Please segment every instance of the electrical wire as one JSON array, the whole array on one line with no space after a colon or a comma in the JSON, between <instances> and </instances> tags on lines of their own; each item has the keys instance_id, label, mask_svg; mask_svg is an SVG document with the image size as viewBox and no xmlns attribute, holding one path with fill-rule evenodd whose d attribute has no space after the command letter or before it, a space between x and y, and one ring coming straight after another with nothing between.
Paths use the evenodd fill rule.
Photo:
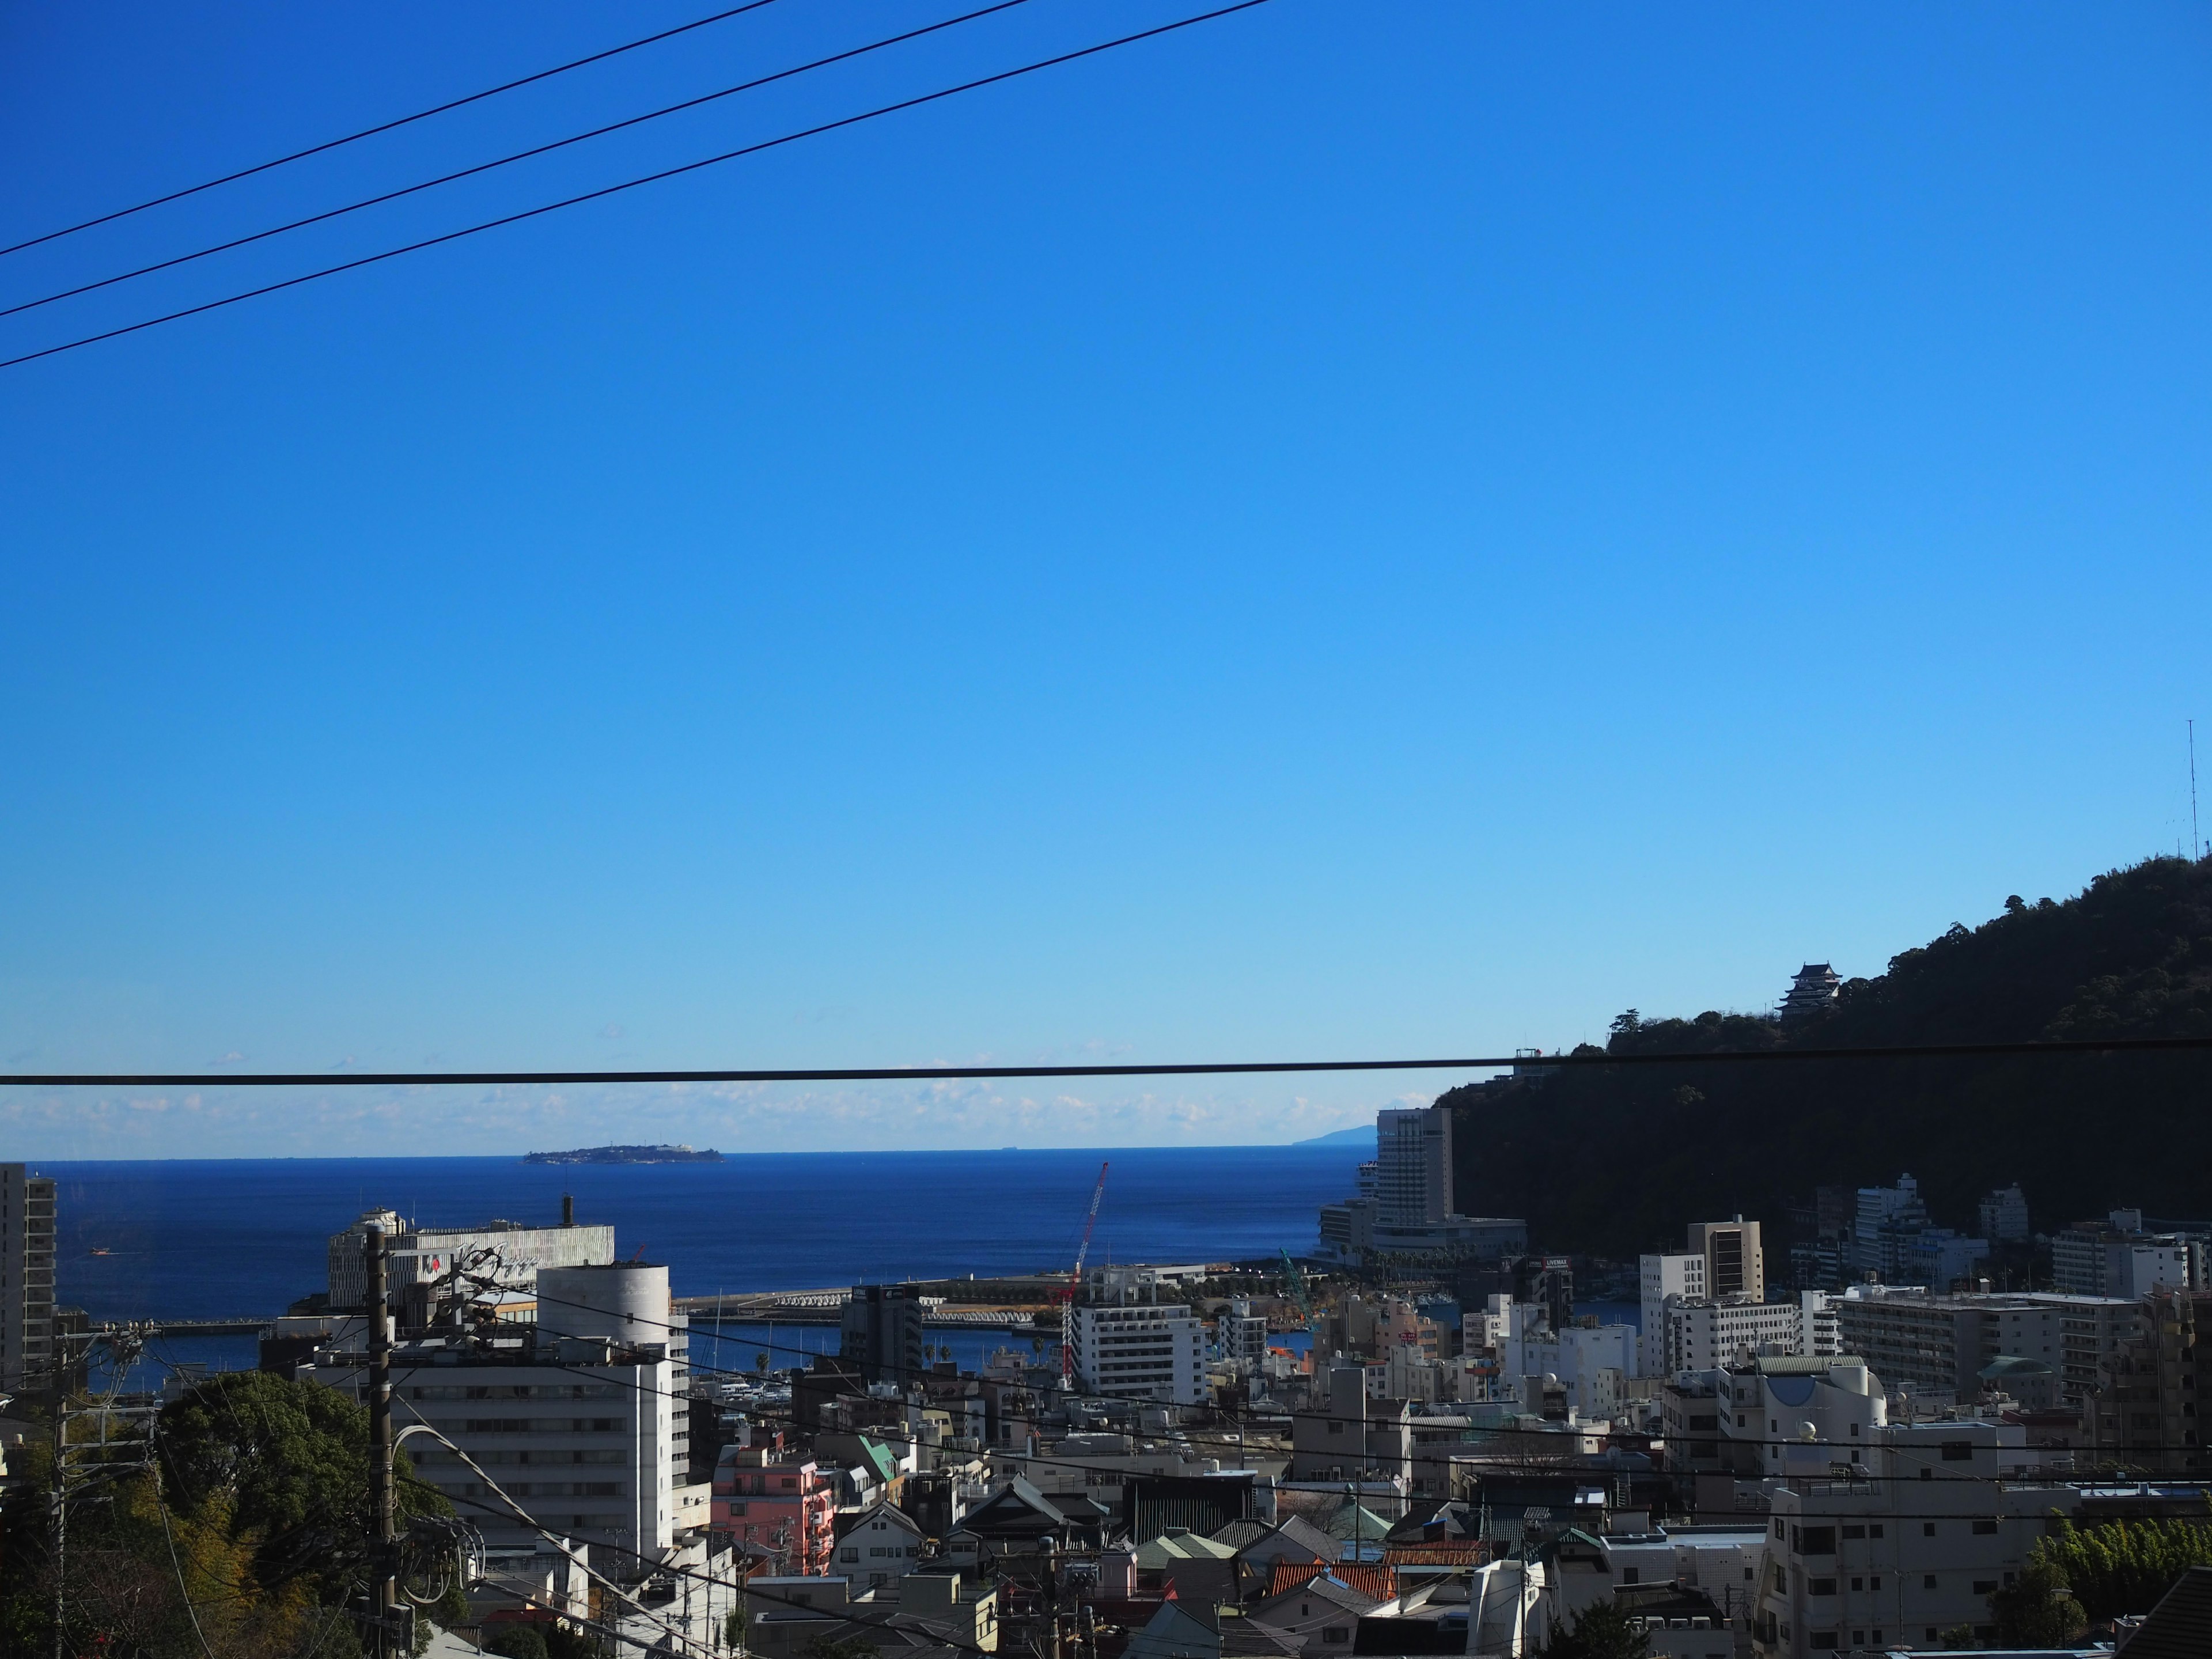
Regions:
<instances>
[{"instance_id":1,"label":"electrical wire","mask_svg":"<svg viewBox=\"0 0 2212 1659\"><path fill-rule=\"evenodd\" d=\"M198 1618L198 1609L185 1581L177 1553L166 1501L157 1488L155 1496L155 1506L161 1519L166 1542L180 1595L184 1600L196 1638L207 1659L216 1658L204 1634Z\"/></svg>"},{"instance_id":2,"label":"electrical wire","mask_svg":"<svg viewBox=\"0 0 2212 1659\"><path fill-rule=\"evenodd\" d=\"M476 1462L470 1455L435 1427L420 1420L409 1427L417 1428L446 1446L459 1459L530 1528L557 1541L560 1536L540 1523ZM577 1561L578 1568L622 1601L629 1603L641 1617L661 1629L670 1639L690 1650L696 1644L645 1607L642 1601L585 1561ZM635 1554L615 1546L619 1553Z\"/></svg>"},{"instance_id":3,"label":"electrical wire","mask_svg":"<svg viewBox=\"0 0 2212 1659\"><path fill-rule=\"evenodd\" d=\"M749 0L749 3L404 116L401 117L247 167L0 248L0 257L52 241L374 137L688 33L774 3L774 0Z\"/></svg>"},{"instance_id":4,"label":"electrical wire","mask_svg":"<svg viewBox=\"0 0 2212 1659\"><path fill-rule=\"evenodd\" d=\"M2139 1053L2203 1052L2212 1048L2212 1035L1867 1045L1859 1047L1668 1053L1526 1054L1407 1059L1050 1066L924 1066L864 1068L364 1073L193 1073L0 1074L0 1086L408 1086L748 1083L871 1082L1422 1071L1581 1069L1596 1067L2020 1057L2033 1058ZM1 362L0 369L231 302L222 301ZM293 284L289 282L233 298L248 298ZM1237 11L1267 0L1243 0Z\"/></svg>"},{"instance_id":5,"label":"electrical wire","mask_svg":"<svg viewBox=\"0 0 2212 1659\"><path fill-rule=\"evenodd\" d=\"M994 85L1256 8L1270 0L1237 0L1234 3L875 107L697 160L250 289L0 361L1 370L188 318L611 196Z\"/></svg>"},{"instance_id":6,"label":"electrical wire","mask_svg":"<svg viewBox=\"0 0 2212 1659\"><path fill-rule=\"evenodd\" d=\"M957 27L1025 3L1030 0L996 0L982 8L587 131L146 265L0 308L0 318L13 315L224 252L634 127Z\"/></svg>"}]
</instances>

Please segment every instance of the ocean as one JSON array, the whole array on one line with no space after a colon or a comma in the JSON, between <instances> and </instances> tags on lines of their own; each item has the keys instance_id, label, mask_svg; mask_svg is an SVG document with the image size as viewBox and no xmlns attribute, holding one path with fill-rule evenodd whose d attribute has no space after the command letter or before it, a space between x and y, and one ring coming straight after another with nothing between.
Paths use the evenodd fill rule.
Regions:
<instances>
[{"instance_id":1,"label":"ocean","mask_svg":"<svg viewBox=\"0 0 2212 1659\"><path fill-rule=\"evenodd\" d=\"M269 1317L326 1285L326 1241L364 1209L388 1206L422 1224L469 1225L499 1217L539 1226L558 1224L562 1194L574 1194L578 1221L615 1225L618 1255L667 1263L676 1294L831 1287L867 1280L1064 1268L1072 1263L1101 1160L1110 1163L1092 1251L1092 1261L1220 1261L1311 1250L1319 1206L1352 1192L1361 1146L1318 1146L733 1155L714 1164L547 1166L494 1158L52 1163L37 1167L57 1180L57 1298L86 1308L95 1320ZM225 1369L253 1363L252 1339L166 1339L162 1358ZM732 1347L775 1347L779 1365L836 1339L831 1329L731 1328ZM946 1337L973 1364L967 1333Z\"/></svg>"}]
</instances>

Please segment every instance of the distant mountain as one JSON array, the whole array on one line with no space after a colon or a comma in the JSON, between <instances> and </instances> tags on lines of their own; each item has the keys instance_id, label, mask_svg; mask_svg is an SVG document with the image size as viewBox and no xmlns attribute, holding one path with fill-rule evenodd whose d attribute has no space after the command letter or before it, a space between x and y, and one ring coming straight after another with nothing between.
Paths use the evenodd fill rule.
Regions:
<instances>
[{"instance_id":1,"label":"distant mountain","mask_svg":"<svg viewBox=\"0 0 2212 1659\"><path fill-rule=\"evenodd\" d=\"M1548 1078L1463 1085L1442 1097L1455 1108L1455 1207L1468 1213L1525 1216L1539 1247L1626 1255L1662 1245L1679 1249L1686 1222L1738 1213L1771 1224L1770 1263L1784 1244L1785 1206L1820 1185L1886 1185L1904 1171L1917 1176L1936 1222L1972 1232L1981 1194L2018 1180L2039 1232L2126 1204L2171 1220L2212 1217L2212 1050L2130 1054L1652 1066L1563 1068ZM1771 1018L1709 1012L1688 1020L1618 1017L1604 1053L1662 1053L2140 1036L2212 1036L2212 861L2160 858L2100 877L2066 901L2007 899L2002 914L1897 955L1881 976L1846 981L1833 1007L1785 1030Z\"/></svg>"},{"instance_id":2,"label":"distant mountain","mask_svg":"<svg viewBox=\"0 0 2212 1659\"><path fill-rule=\"evenodd\" d=\"M1373 1122L1357 1125L1291 1144L1300 1146L1364 1146L1372 1152L1376 1146L1376 1130Z\"/></svg>"}]
</instances>

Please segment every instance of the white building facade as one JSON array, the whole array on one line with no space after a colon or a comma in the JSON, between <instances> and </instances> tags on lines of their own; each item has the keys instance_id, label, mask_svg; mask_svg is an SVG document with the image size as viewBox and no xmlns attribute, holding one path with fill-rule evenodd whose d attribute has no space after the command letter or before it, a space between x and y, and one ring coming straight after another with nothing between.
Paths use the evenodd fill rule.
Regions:
<instances>
[{"instance_id":1,"label":"white building facade","mask_svg":"<svg viewBox=\"0 0 2212 1659\"><path fill-rule=\"evenodd\" d=\"M1087 1393L1182 1405L1200 1404L1206 1399L1203 1328L1193 1309L1178 1301L1162 1300L1160 1279L1147 1267L1110 1267L1093 1271L1087 1278L1081 1300L1072 1309L1071 1328L1077 1386Z\"/></svg>"},{"instance_id":2,"label":"white building facade","mask_svg":"<svg viewBox=\"0 0 2212 1659\"><path fill-rule=\"evenodd\" d=\"M481 1468L481 1475L441 1443L418 1437L404 1445L417 1471L483 1534L488 1547L527 1550L546 1534L603 1547L593 1559L615 1577L643 1571L637 1559L672 1547L688 1494L678 1491L688 1464L688 1366L682 1322L669 1319L666 1267L631 1263L600 1267L546 1270L540 1291L560 1297L562 1328L541 1327L487 1336L440 1335L404 1342L392 1354L394 1429L421 1422L441 1432ZM326 1349L297 1373L365 1401L368 1357L360 1350ZM517 1503L521 1515L489 1489L486 1476Z\"/></svg>"},{"instance_id":3,"label":"white building facade","mask_svg":"<svg viewBox=\"0 0 2212 1659\"><path fill-rule=\"evenodd\" d=\"M1685 1370L1704 1370L1746 1361L1762 1355L1795 1356L1805 1353L1802 1305L1790 1303L1668 1299L1662 1322L1665 1376Z\"/></svg>"},{"instance_id":4,"label":"white building facade","mask_svg":"<svg viewBox=\"0 0 2212 1659\"><path fill-rule=\"evenodd\" d=\"M608 1225L565 1225L539 1229L499 1219L476 1228L415 1228L390 1209L364 1212L347 1231L330 1237L327 1255L327 1289L332 1309L355 1309L366 1302L364 1235L372 1225L383 1229L391 1255L386 1279L395 1305L405 1306L408 1291L450 1274L458 1266L526 1299L542 1268L608 1265L614 1261L614 1229Z\"/></svg>"}]
</instances>

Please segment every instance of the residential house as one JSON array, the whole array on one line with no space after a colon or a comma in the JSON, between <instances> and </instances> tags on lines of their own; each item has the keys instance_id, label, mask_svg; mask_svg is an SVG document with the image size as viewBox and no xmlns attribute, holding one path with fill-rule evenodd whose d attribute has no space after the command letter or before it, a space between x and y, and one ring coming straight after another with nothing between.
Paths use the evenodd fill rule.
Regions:
<instances>
[{"instance_id":1,"label":"residential house","mask_svg":"<svg viewBox=\"0 0 2212 1659\"><path fill-rule=\"evenodd\" d=\"M919 1522L886 1501L880 1501L866 1508L836 1516L836 1571L863 1589L878 1588L919 1568L927 1542Z\"/></svg>"}]
</instances>

